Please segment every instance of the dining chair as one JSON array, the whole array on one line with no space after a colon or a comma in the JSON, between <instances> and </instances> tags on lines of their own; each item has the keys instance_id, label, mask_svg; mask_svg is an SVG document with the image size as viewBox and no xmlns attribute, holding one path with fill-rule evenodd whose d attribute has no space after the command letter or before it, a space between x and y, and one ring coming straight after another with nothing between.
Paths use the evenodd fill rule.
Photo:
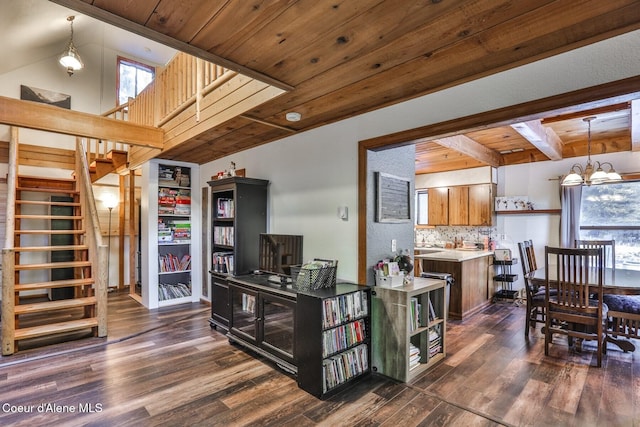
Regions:
<instances>
[{"instance_id":1,"label":"dining chair","mask_svg":"<svg viewBox=\"0 0 640 427\"><path fill-rule=\"evenodd\" d=\"M604 267L615 268L615 240L591 240L579 239L575 241L575 248L604 248L604 255L603 263Z\"/></svg>"},{"instance_id":2,"label":"dining chair","mask_svg":"<svg viewBox=\"0 0 640 427\"><path fill-rule=\"evenodd\" d=\"M545 296L544 289L541 289L530 280L537 269L537 265L532 240L527 240L518 243L519 252L522 266L526 295L525 338L528 338L531 326L536 327L537 322L544 323L546 318L544 314L545 306Z\"/></svg>"},{"instance_id":3,"label":"dining chair","mask_svg":"<svg viewBox=\"0 0 640 427\"><path fill-rule=\"evenodd\" d=\"M602 298L594 299L590 298L591 294L602 295L603 279L603 248L561 248L545 246L545 310L546 314L545 325L545 355L549 356L549 346L552 342L554 334L567 335L570 344L574 338L585 340L597 340L597 367L601 367L602 361L602 355L606 350L605 340L606 336L605 324L608 309Z\"/></svg>"}]
</instances>

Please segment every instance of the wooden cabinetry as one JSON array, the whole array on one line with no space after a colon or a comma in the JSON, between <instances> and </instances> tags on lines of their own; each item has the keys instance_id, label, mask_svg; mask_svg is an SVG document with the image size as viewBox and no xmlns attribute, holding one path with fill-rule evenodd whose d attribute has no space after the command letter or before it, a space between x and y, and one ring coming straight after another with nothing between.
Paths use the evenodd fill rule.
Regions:
<instances>
[{"instance_id":1,"label":"wooden cabinetry","mask_svg":"<svg viewBox=\"0 0 640 427\"><path fill-rule=\"evenodd\" d=\"M446 284L444 280L435 279L415 278L413 285L394 288L374 287L372 306L372 326L374 333L374 343L372 351L372 366L377 372L403 382L407 382L419 375L426 369L445 357L446 351Z\"/></svg>"},{"instance_id":2,"label":"wooden cabinetry","mask_svg":"<svg viewBox=\"0 0 640 427\"><path fill-rule=\"evenodd\" d=\"M466 186L449 187L449 225L469 225L469 187Z\"/></svg>"},{"instance_id":3,"label":"wooden cabinetry","mask_svg":"<svg viewBox=\"0 0 640 427\"><path fill-rule=\"evenodd\" d=\"M142 225L142 289L141 302L149 308L154 308L181 303L198 301L200 296L199 287L191 284L201 282L199 257L193 255L199 252L200 243L197 237L192 234L192 230L200 230L199 213L199 201L193 199L193 184L198 181L197 172L197 165L187 163L164 161L150 161L143 172L142 199L146 200L141 217Z\"/></svg>"},{"instance_id":4,"label":"wooden cabinetry","mask_svg":"<svg viewBox=\"0 0 640 427\"><path fill-rule=\"evenodd\" d=\"M430 188L428 191L428 225L449 225L449 188Z\"/></svg>"},{"instance_id":5,"label":"wooden cabinetry","mask_svg":"<svg viewBox=\"0 0 640 427\"><path fill-rule=\"evenodd\" d=\"M210 322L212 327L220 327L227 330L229 326L229 319L231 314L228 285L224 277L248 273L259 268L259 247L260 233L266 232L267 189L269 181L240 177L232 177L208 182L211 189L211 290L211 315Z\"/></svg>"},{"instance_id":6,"label":"wooden cabinetry","mask_svg":"<svg viewBox=\"0 0 640 427\"><path fill-rule=\"evenodd\" d=\"M433 188L428 189L428 217L429 225L476 226L493 225L495 184L479 184L475 185Z\"/></svg>"},{"instance_id":7,"label":"wooden cabinetry","mask_svg":"<svg viewBox=\"0 0 640 427\"><path fill-rule=\"evenodd\" d=\"M371 297L370 288L347 284L339 284L332 288L326 288L315 291L298 293L297 301L296 332L298 383L299 387L319 398L325 398L337 393L370 372L370 352L371 342L370 335L371 327L369 314Z\"/></svg>"},{"instance_id":8,"label":"wooden cabinetry","mask_svg":"<svg viewBox=\"0 0 640 427\"><path fill-rule=\"evenodd\" d=\"M275 288L256 286L241 280L229 278L228 284L230 311L229 330L227 335L230 340L238 343L274 361L284 369L292 373L296 373L295 358L295 349L296 293Z\"/></svg>"},{"instance_id":9,"label":"wooden cabinetry","mask_svg":"<svg viewBox=\"0 0 640 427\"><path fill-rule=\"evenodd\" d=\"M491 298L489 290L490 261L492 257L488 256L483 256L462 261L451 261L424 259L422 261L422 271L445 273L449 273L453 276L454 282L450 290L450 295L448 317L457 320L466 318L485 307L491 302Z\"/></svg>"}]
</instances>

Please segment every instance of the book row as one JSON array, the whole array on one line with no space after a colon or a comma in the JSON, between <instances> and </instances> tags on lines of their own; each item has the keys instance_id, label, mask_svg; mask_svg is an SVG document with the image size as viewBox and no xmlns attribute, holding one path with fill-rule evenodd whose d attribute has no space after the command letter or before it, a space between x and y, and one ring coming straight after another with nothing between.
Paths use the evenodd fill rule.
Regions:
<instances>
[{"instance_id":1,"label":"book row","mask_svg":"<svg viewBox=\"0 0 640 427\"><path fill-rule=\"evenodd\" d=\"M218 198L217 203L216 214L217 218L233 218L235 214L234 200L229 198Z\"/></svg>"},{"instance_id":2,"label":"book row","mask_svg":"<svg viewBox=\"0 0 640 427\"><path fill-rule=\"evenodd\" d=\"M366 343L340 354L324 360L323 363L323 391L326 392L337 386L346 382L352 378L365 372L368 370L368 349Z\"/></svg>"},{"instance_id":3,"label":"book row","mask_svg":"<svg viewBox=\"0 0 640 427\"><path fill-rule=\"evenodd\" d=\"M158 218L158 242L187 241L191 239L191 225L189 219L172 219Z\"/></svg>"},{"instance_id":4,"label":"book row","mask_svg":"<svg viewBox=\"0 0 640 427\"><path fill-rule=\"evenodd\" d=\"M349 323L336 328L327 330L323 332L323 358L335 353L342 351L356 344L364 341L366 337L365 323L363 319L359 319L358 321Z\"/></svg>"},{"instance_id":5,"label":"book row","mask_svg":"<svg viewBox=\"0 0 640 427\"><path fill-rule=\"evenodd\" d=\"M170 253L165 255L159 255L159 271L162 273L171 272L186 271L190 270L191 264L191 257L188 253L180 257Z\"/></svg>"},{"instance_id":6,"label":"book row","mask_svg":"<svg viewBox=\"0 0 640 427\"><path fill-rule=\"evenodd\" d=\"M212 255L212 270L217 273L230 274L234 272L234 257L233 252L214 252Z\"/></svg>"},{"instance_id":7,"label":"book row","mask_svg":"<svg viewBox=\"0 0 640 427\"><path fill-rule=\"evenodd\" d=\"M177 166L159 165L158 174L159 181L166 185L174 185L184 187L190 187L190 169Z\"/></svg>"},{"instance_id":8,"label":"book row","mask_svg":"<svg viewBox=\"0 0 640 427\"><path fill-rule=\"evenodd\" d=\"M214 234L213 238L214 240L214 244L228 246L234 246L234 227L214 227Z\"/></svg>"},{"instance_id":9,"label":"book row","mask_svg":"<svg viewBox=\"0 0 640 427\"><path fill-rule=\"evenodd\" d=\"M323 315L323 328L327 329L358 318L368 315L368 303L366 293L362 291L342 295L332 298L328 298L324 300Z\"/></svg>"},{"instance_id":10,"label":"book row","mask_svg":"<svg viewBox=\"0 0 640 427\"><path fill-rule=\"evenodd\" d=\"M190 286L182 283L172 284L168 284L160 283L159 286L158 293L159 301L162 301L191 296L191 291Z\"/></svg>"}]
</instances>

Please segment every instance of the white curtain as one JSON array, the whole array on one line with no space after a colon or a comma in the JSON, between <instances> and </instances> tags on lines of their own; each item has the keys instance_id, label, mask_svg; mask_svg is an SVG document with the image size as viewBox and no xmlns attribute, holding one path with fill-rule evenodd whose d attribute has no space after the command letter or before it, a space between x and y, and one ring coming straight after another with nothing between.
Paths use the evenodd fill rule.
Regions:
<instances>
[{"instance_id":1,"label":"white curtain","mask_svg":"<svg viewBox=\"0 0 640 427\"><path fill-rule=\"evenodd\" d=\"M561 200L561 207L560 240L560 247L573 247L576 239L579 239L580 213L582 186L560 186Z\"/></svg>"}]
</instances>

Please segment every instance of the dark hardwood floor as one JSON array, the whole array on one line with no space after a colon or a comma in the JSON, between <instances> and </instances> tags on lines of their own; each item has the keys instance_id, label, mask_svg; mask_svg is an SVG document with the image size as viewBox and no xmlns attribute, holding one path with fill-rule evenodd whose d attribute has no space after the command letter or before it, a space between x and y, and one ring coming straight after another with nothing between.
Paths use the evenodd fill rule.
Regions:
<instances>
[{"instance_id":1,"label":"dark hardwood floor","mask_svg":"<svg viewBox=\"0 0 640 427\"><path fill-rule=\"evenodd\" d=\"M374 425L397 426L489 426L498 425L569 426L640 426L640 353L624 353L610 344L601 369L595 367L595 345L585 343L582 353L569 353L565 338L558 338L549 357L544 357L544 340L539 328L531 334L528 342L523 338L524 308L510 303L496 303L467 320L449 322L446 359L410 384L399 383L374 374L331 400L321 401L298 388L294 378L269 362L230 344L225 336L208 326L208 306L195 304L148 311L124 294L109 294L109 338L94 338L30 348L0 359L0 425L191 426L363 426Z\"/></svg>"}]
</instances>

